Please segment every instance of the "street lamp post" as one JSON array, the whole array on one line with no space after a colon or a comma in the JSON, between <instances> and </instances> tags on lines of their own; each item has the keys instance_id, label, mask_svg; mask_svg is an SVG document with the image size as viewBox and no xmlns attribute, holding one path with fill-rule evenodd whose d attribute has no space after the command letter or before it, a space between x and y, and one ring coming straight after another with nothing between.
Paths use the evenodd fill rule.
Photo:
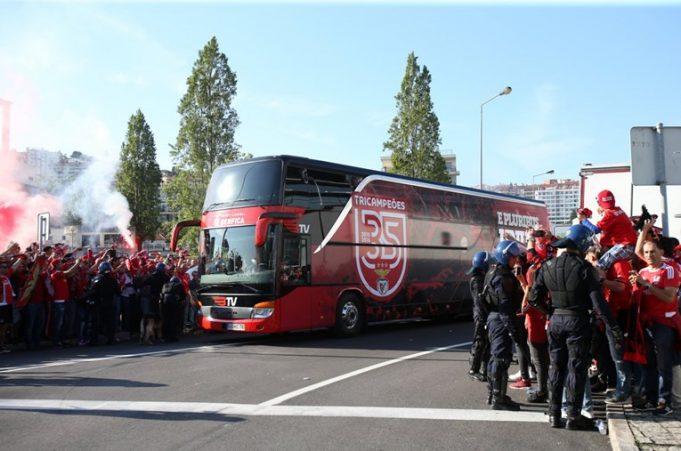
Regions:
<instances>
[{"instance_id":1,"label":"street lamp post","mask_svg":"<svg viewBox=\"0 0 681 451\"><path fill-rule=\"evenodd\" d=\"M512 88L510 86L506 86L502 91L491 98L484 102L480 106L480 189L483 189L483 107L488 103L501 96L510 94L512 92Z\"/></svg>"},{"instance_id":2,"label":"street lamp post","mask_svg":"<svg viewBox=\"0 0 681 451\"><path fill-rule=\"evenodd\" d=\"M555 171L553 169L539 174L537 174L532 176L532 183L534 186L536 177L544 175L553 174L554 174Z\"/></svg>"}]
</instances>

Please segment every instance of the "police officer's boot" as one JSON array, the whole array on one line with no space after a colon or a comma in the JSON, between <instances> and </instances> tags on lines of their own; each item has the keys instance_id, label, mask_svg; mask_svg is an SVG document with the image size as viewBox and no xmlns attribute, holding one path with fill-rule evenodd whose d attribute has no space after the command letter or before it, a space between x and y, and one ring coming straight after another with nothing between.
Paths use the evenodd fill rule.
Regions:
<instances>
[{"instance_id":1,"label":"police officer's boot","mask_svg":"<svg viewBox=\"0 0 681 451\"><path fill-rule=\"evenodd\" d=\"M492 404L491 406L493 410L499 410L520 411L520 405L511 399L506 393L507 383L508 381L507 370L497 371L494 378L494 382L492 394Z\"/></svg>"},{"instance_id":2,"label":"police officer's boot","mask_svg":"<svg viewBox=\"0 0 681 451\"><path fill-rule=\"evenodd\" d=\"M549 413L549 423L552 428L561 428L562 426L561 412L559 411L556 413Z\"/></svg>"},{"instance_id":3,"label":"police officer's boot","mask_svg":"<svg viewBox=\"0 0 681 451\"><path fill-rule=\"evenodd\" d=\"M484 382L484 376L480 373L481 359L479 350L474 349L471 353L469 360L470 365L470 369L468 373L471 379L479 381Z\"/></svg>"},{"instance_id":4,"label":"police officer's boot","mask_svg":"<svg viewBox=\"0 0 681 451\"><path fill-rule=\"evenodd\" d=\"M579 414L575 416L568 416L566 423L566 429L573 430L595 430L595 424L593 420Z\"/></svg>"}]
</instances>

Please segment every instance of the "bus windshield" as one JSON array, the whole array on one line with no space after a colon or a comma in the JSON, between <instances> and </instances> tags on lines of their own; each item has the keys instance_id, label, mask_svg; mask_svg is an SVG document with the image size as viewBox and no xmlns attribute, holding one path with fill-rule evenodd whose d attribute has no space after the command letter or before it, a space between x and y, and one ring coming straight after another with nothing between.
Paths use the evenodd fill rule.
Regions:
<instances>
[{"instance_id":1,"label":"bus windshield","mask_svg":"<svg viewBox=\"0 0 681 451\"><path fill-rule=\"evenodd\" d=\"M268 160L227 166L217 169L213 174L209 185L207 189L203 209L203 211L233 207L241 207L257 205L273 205L280 202L282 162L278 160Z\"/></svg>"},{"instance_id":2,"label":"bus windshield","mask_svg":"<svg viewBox=\"0 0 681 451\"><path fill-rule=\"evenodd\" d=\"M207 229L203 231L203 251L205 258L204 270L200 281L202 285L223 284L227 285L232 284L244 285L261 291L272 292L274 283L274 226L269 226L266 243L261 247L256 247L254 238L255 232L255 226Z\"/></svg>"}]
</instances>

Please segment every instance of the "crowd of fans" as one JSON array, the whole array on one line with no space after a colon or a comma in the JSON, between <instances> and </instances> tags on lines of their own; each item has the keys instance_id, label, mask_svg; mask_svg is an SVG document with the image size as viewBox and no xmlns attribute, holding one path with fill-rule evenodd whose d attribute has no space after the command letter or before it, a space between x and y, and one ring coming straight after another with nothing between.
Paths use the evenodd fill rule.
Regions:
<instances>
[{"instance_id":1,"label":"crowd of fans","mask_svg":"<svg viewBox=\"0 0 681 451\"><path fill-rule=\"evenodd\" d=\"M25 343L26 349L35 350L49 342L56 347L110 345L122 339L136 339L145 344L174 341L195 328L195 291L198 287L198 273L195 260L188 258L187 253L164 256L143 251L126 256L114 247L96 253L88 249L71 249L63 243L41 247L36 243L23 250L17 243L11 243L0 256L0 352L9 352Z\"/></svg>"},{"instance_id":2,"label":"crowd of fans","mask_svg":"<svg viewBox=\"0 0 681 451\"><path fill-rule=\"evenodd\" d=\"M678 352L681 348L681 318L679 307L681 276L681 247L678 239L664 236L644 206L642 216L632 220L616 205L613 194L606 190L599 194L598 223L591 222L592 211L581 209L568 237L559 240L546 229L528 229L527 246L522 246L510 236L505 237L506 248L519 247L516 258L484 252L476 254L470 273L475 312L475 329L469 374L473 379L490 382L490 403L494 409L519 410L520 406L504 394L505 388L526 389L528 403L549 403L552 426L559 427L561 415L558 411L562 392L563 416L573 420L575 429L588 428L592 423L580 420L592 417L592 393L606 393L607 403L630 401L634 408L647 409L663 415L681 407L681 369ZM503 381L499 400L492 401L495 354L493 312L503 311L495 301L490 284L496 274L506 275L513 283L500 288L513 300L515 285L519 294L503 333L515 346L520 370ZM583 300L569 298L570 275L564 267L545 270L549 265L557 266L560 254L571 252L591 272L575 284L588 286L584 293L595 290L606 306L601 309L586 296ZM562 315L561 321L576 321L583 313L591 328L587 334L572 326L567 345L550 325ZM577 387L579 412L566 412L565 392ZM583 357L578 355L580 334L589 340ZM547 272L562 277L550 291ZM557 309L555 300L551 297L561 296L561 304ZM496 347L498 361L503 343ZM503 260L503 265L494 260L495 256ZM506 263L507 269L499 270Z\"/></svg>"}]
</instances>

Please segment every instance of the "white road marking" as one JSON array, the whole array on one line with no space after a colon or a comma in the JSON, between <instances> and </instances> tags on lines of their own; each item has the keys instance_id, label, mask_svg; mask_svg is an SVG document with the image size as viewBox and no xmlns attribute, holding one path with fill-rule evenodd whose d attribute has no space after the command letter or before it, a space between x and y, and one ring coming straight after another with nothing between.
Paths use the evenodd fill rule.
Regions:
<instances>
[{"instance_id":1,"label":"white road marking","mask_svg":"<svg viewBox=\"0 0 681 451\"><path fill-rule=\"evenodd\" d=\"M128 401L80 400L0 399L0 410L54 411L85 412L102 412L102 416L109 412L139 412L195 414L212 414L228 416L282 416L305 417L335 417L432 420L506 422L547 422L546 416L542 412L526 411L515 412L471 409L414 408L356 406L267 406L251 404L212 403L194 402L158 402Z\"/></svg>"},{"instance_id":2,"label":"white road marking","mask_svg":"<svg viewBox=\"0 0 681 451\"><path fill-rule=\"evenodd\" d=\"M205 352L210 352L219 347L233 346L237 344L243 345L244 344L254 343L255 341L244 342L228 343L220 345L206 345L195 347L188 347L168 349L155 351L125 354L116 354L99 357L83 358L60 360L39 364L10 367L0 369L0 374L5 373L11 373L46 368L73 365L81 363L107 361L107 360L122 359L149 356L170 353Z\"/></svg>"},{"instance_id":3,"label":"white road marking","mask_svg":"<svg viewBox=\"0 0 681 451\"><path fill-rule=\"evenodd\" d=\"M465 342L447 346L441 347L408 355L369 366L319 382L285 394L269 400L260 403L261 406L272 406L280 404L291 399L332 384L361 374L405 361L418 358L433 353L470 345L473 342Z\"/></svg>"}]
</instances>

